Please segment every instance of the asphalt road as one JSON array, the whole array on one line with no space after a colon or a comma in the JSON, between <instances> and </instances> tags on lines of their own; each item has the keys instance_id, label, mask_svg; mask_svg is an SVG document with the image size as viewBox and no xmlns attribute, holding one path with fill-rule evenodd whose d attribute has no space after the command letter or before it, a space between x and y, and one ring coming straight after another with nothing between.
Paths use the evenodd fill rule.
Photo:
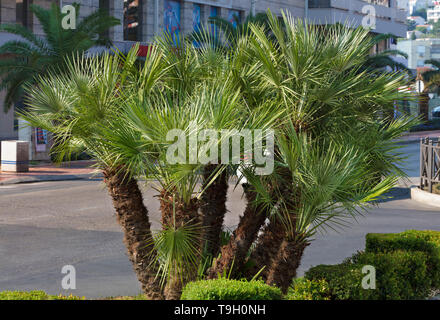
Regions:
<instances>
[{"instance_id":1,"label":"asphalt road","mask_svg":"<svg viewBox=\"0 0 440 320\"><path fill-rule=\"evenodd\" d=\"M136 294L140 292L139 285L126 255L122 240L122 234L114 216L111 202L101 181L59 181L16 185L0 186L0 290L22 290L41 289L53 294L61 293L92 297L99 297ZM427 229L440 230L440 209L410 201L408 189L401 188L393 191L394 198L383 202L369 211L349 228L337 232L329 230L324 234L319 234L306 251L299 271L300 275L311 266L323 263L337 263L364 247L365 234L369 232L397 232L409 229ZM230 187L226 225L232 229L238 222L237 212L242 212L244 205L240 190L233 191ZM154 196L155 192L151 187L143 189L145 202L149 210L154 230L159 228L159 204ZM72 265L76 268L77 290L64 291L61 287L61 280L65 275L60 272L64 265ZM410 176L416 176L418 172L418 144L411 144L403 150L411 155L404 167Z\"/></svg>"}]
</instances>

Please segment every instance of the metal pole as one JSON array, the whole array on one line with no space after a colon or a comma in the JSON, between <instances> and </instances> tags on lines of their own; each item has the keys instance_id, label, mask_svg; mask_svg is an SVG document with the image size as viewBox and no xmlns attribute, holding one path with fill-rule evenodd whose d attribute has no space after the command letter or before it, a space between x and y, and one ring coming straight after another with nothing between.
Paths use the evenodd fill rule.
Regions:
<instances>
[{"instance_id":1,"label":"metal pole","mask_svg":"<svg viewBox=\"0 0 440 320\"><path fill-rule=\"evenodd\" d=\"M159 0L155 0L154 3L154 36L158 35L159 31Z\"/></svg>"},{"instance_id":2,"label":"metal pole","mask_svg":"<svg viewBox=\"0 0 440 320\"><path fill-rule=\"evenodd\" d=\"M309 0L305 0L305 17L306 21L308 19L309 9Z\"/></svg>"}]
</instances>

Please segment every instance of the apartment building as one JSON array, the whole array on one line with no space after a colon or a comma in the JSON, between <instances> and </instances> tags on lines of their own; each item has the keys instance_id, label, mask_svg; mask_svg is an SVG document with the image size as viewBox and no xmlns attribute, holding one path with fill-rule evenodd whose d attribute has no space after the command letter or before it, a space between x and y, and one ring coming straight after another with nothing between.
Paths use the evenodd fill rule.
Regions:
<instances>
[{"instance_id":1,"label":"apartment building","mask_svg":"<svg viewBox=\"0 0 440 320\"><path fill-rule=\"evenodd\" d=\"M408 55L408 68L413 69L425 67L425 61L432 59L440 59L440 38L424 38L426 39L406 40L399 41L397 45L397 49L404 52Z\"/></svg>"},{"instance_id":2,"label":"apartment building","mask_svg":"<svg viewBox=\"0 0 440 320\"><path fill-rule=\"evenodd\" d=\"M406 12L397 6L397 0L234 0L89 0L0 0L0 23L20 23L32 30L37 34L43 34L42 29L29 10L29 5L34 4L47 8L54 2L62 6L77 2L81 4L80 18L100 8L121 20L121 25L114 27L109 31L109 35L115 46L125 52L136 42L147 44L158 34L165 30L176 34L181 33L187 34L207 23L209 17L218 16L233 22L236 18L243 19L252 12L264 12L269 8L274 14L279 14L281 10L287 11L293 16L299 19L306 18L310 21L317 24L334 23L349 23L355 26L360 25L367 14L363 9L366 5L374 7L376 23L372 31L376 33L392 33L399 37L406 37ZM18 138L17 121L12 110L5 114L2 103L4 92L0 92L0 139L14 139ZM15 37L5 33L0 33L0 45ZM377 47L376 52L390 47L390 43L386 42Z\"/></svg>"},{"instance_id":3,"label":"apartment building","mask_svg":"<svg viewBox=\"0 0 440 320\"><path fill-rule=\"evenodd\" d=\"M406 8L410 15L411 15L416 11L423 9L427 9L429 7L433 5L434 0L398 0L401 4L401 6L407 6Z\"/></svg>"}]
</instances>

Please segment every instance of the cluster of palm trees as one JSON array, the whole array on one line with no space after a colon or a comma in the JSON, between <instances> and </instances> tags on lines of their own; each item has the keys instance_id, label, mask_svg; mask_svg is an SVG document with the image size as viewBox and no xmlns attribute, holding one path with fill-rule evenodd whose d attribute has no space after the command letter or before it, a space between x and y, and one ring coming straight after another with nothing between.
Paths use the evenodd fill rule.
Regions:
<instances>
[{"instance_id":1,"label":"cluster of palm trees","mask_svg":"<svg viewBox=\"0 0 440 320\"><path fill-rule=\"evenodd\" d=\"M400 174L399 163L402 158L392 141L415 123L405 116L395 120L388 117L395 101L409 98L408 93L397 90L407 82L405 75L395 72L380 73L365 67L375 40L362 28L352 30L340 25L323 28L303 24L284 14L281 20L268 12L264 23L250 21L224 45L218 45L218 38L209 31L198 35L198 45L193 47L194 37L177 41L166 35L158 38L151 47L144 62L137 61L138 46L127 54L109 53L98 56L75 54L63 59L63 73L52 67L25 85L27 110L21 112L21 117L33 125L51 131L57 139L52 151L60 160L77 150L84 150L97 161L115 208L117 220L122 228L128 255L145 294L152 299L178 299L185 284L196 279L224 277L254 279L258 277L286 292L300 264L303 253L318 231L346 226L392 187ZM273 171L264 175L258 175L258 163L252 162L170 163L168 153L173 142L167 133L177 128L187 136L200 136L205 129L238 131L259 129L274 132ZM239 224L230 235L223 230L228 188L234 188L242 191L247 204L243 212L230 212L239 217ZM156 189L161 213L162 230L152 230L139 183L153 184ZM185 157L206 152L201 145L186 151ZM268 147L267 138L254 136L254 143ZM213 147L220 149L223 142L220 138ZM250 150L240 149L241 157ZM230 184L236 176L238 183Z\"/></svg>"},{"instance_id":2,"label":"cluster of palm trees","mask_svg":"<svg viewBox=\"0 0 440 320\"><path fill-rule=\"evenodd\" d=\"M378 74L363 68L374 40L362 28L351 30L341 26L328 27L324 36L319 28L305 25L284 14L281 21L268 12L268 25L249 23L249 30L238 37L234 46L220 47L209 41L210 33L204 35L205 41L195 48L192 40L181 39L178 45L167 35L157 39L142 65L136 61L137 47L126 55L118 54L90 58L84 55L66 60L66 71L62 74L52 71L36 80L38 86L29 86L27 90L28 109L21 116L33 125L49 130L58 138L53 151L61 158L78 148L84 149L95 158L102 171L122 229L129 257L144 291L152 299L178 299L185 283L201 278L231 277L252 279L256 276L286 291L295 275L305 249L319 230L343 226L369 206L372 201L391 188L401 173L397 166L400 158L392 141L415 123L407 118L395 120L384 118L396 100L408 97L397 89L405 83L405 77L397 73ZM257 175L255 163L184 163L170 164L167 158L168 149L173 143L166 135L175 128L189 135L199 134L205 129L250 129L275 130L274 171L267 175ZM222 233L230 178L238 171L247 182L235 188L242 188L247 204L244 212L233 212L240 217L239 224L228 237ZM155 185L160 203L162 230L153 231L138 183L138 179ZM197 154L205 151L191 149Z\"/></svg>"}]
</instances>

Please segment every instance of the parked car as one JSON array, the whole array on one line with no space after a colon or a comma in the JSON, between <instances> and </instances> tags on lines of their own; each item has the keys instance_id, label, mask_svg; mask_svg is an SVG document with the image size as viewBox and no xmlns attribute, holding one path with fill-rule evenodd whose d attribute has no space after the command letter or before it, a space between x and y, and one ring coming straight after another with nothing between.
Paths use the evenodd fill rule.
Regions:
<instances>
[{"instance_id":1,"label":"parked car","mask_svg":"<svg viewBox=\"0 0 440 320\"><path fill-rule=\"evenodd\" d=\"M440 106L438 106L434 108L432 112L432 120L440 120Z\"/></svg>"}]
</instances>

